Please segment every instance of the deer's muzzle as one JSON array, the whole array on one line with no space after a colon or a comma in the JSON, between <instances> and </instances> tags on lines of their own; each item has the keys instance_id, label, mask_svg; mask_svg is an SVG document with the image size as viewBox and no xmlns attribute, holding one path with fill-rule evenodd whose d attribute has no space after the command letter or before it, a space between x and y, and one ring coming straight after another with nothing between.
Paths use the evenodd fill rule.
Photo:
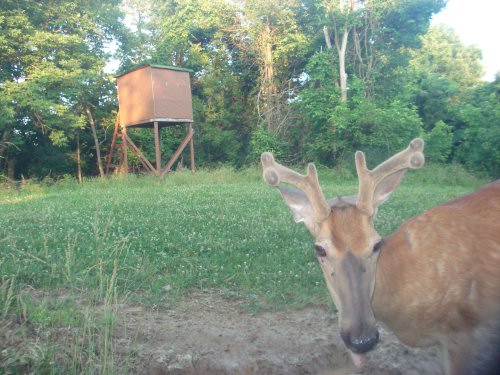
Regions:
<instances>
[{"instance_id":1,"label":"deer's muzzle","mask_svg":"<svg viewBox=\"0 0 500 375\"><path fill-rule=\"evenodd\" d=\"M352 351L356 353L365 353L369 351L375 347L379 340L379 331L375 328L372 332L356 336L351 335L349 331L341 331L341 336L347 348Z\"/></svg>"}]
</instances>

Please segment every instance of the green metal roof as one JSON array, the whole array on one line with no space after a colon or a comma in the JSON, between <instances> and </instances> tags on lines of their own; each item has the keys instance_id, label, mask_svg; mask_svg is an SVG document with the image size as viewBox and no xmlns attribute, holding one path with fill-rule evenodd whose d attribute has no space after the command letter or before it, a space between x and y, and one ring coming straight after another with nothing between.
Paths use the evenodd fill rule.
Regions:
<instances>
[{"instance_id":1,"label":"green metal roof","mask_svg":"<svg viewBox=\"0 0 500 375\"><path fill-rule=\"evenodd\" d=\"M194 73L194 71L190 69L182 68L173 66L169 66L156 64L142 64L134 67L124 72L120 73L115 76L117 78L133 71L136 70L146 67L158 68L163 69L178 71L181 71L190 73Z\"/></svg>"}]
</instances>

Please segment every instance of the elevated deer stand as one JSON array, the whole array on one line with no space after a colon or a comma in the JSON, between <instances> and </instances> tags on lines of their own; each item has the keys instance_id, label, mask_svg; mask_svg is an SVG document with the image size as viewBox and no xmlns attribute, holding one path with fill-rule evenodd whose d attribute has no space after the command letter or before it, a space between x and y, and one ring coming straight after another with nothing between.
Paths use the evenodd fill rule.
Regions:
<instances>
[{"instance_id":1,"label":"elevated deer stand","mask_svg":"<svg viewBox=\"0 0 500 375\"><path fill-rule=\"evenodd\" d=\"M168 173L188 144L190 148L191 170L195 171L193 132L192 123L193 123L191 90L189 76L190 70L156 65L145 65L117 76L119 111L116 121L105 174L108 175L115 149L121 144L122 154L122 169L124 173L128 173L127 151L129 147L138 158L146 170L153 173L157 176L162 177ZM187 126L186 136L162 169L160 139L160 130L164 127L177 125ZM153 128L155 144L155 163L151 163L127 134L127 128L140 128Z\"/></svg>"}]
</instances>

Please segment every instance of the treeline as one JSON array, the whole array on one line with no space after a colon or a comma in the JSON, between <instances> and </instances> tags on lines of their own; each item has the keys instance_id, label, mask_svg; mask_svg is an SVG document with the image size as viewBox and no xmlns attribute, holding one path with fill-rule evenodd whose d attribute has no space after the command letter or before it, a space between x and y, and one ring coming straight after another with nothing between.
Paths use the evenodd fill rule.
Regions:
<instances>
[{"instance_id":1,"label":"treeline","mask_svg":"<svg viewBox=\"0 0 500 375\"><path fill-rule=\"evenodd\" d=\"M128 0L2 0L0 6L0 175L10 179L100 175L108 152L118 107L114 76L104 69L109 61L119 61L119 73L145 62L193 69L192 79L196 159L199 166L229 164L237 167L257 162L260 152L270 150L287 163L317 162L329 167L345 163L356 149L365 149L374 163L404 146L412 137L420 136L427 140L427 160L442 163L454 162L462 164L472 171L499 177L500 167L500 75L492 82L482 82L481 52L477 48L463 45L454 31L442 26L430 27L430 18L445 6L445 0ZM173 151L184 134L184 129L170 128L161 140L165 158ZM153 132L142 129L132 133L135 142L151 157L154 153ZM130 155L132 163L138 171L141 165Z\"/></svg>"}]
</instances>

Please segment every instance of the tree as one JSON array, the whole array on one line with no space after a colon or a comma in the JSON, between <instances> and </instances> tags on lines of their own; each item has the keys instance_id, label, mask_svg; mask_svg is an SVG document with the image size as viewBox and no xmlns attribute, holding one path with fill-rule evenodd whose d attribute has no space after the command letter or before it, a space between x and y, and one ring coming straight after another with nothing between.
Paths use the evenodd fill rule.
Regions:
<instances>
[{"instance_id":1,"label":"tree","mask_svg":"<svg viewBox=\"0 0 500 375\"><path fill-rule=\"evenodd\" d=\"M194 98L197 156L198 161L211 163L228 160L236 164L244 163L252 132L261 124L271 131L284 133L290 113L288 102L295 94L296 78L300 73L299 65L305 61L304 51L308 46L295 20L296 2L290 1L283 3L265 1L236 3L224 1L190 0L175 0L156 4L156 15L151 17L156 33L153 37L157 50L153 55L152 61L192 68L195 72L192 85Z\"/></svg>"},{"instance_id":2,"label":"tree","mask_svg":"<svg viewBox=\"0 0 500 375\"><path fill-rule=\"evenodd\" d=\"M447 77L439 77L432 73L422 71L413 73L415 78L412 88L415 105L417 106L419 114L423 121L424 127L426 131L431 131L435 124L439 122L450 123L455 122L456 113L454 113L454 107L453 103L459 92L457 84Z\"/></svg>"},{"instance_id":3,"label":"tree","mask_svg":"<svg viewBox=\"0 0 500 375\"><path fill-rule=\"evenodd\" d=\"M497 74L494 82L484 83L480 86L469 91L459 111L459 118L463 123L463 136L456 150L456 156L458 160L472 170L489 174L496 178L500 177L500 149L498 146L500 143L500 75Z\"/></svg>"},{"instance_id":4,"label":"tree","mask_svg":"<svg viewBox=\"0 0 500 375\"><path fill-rule=\"evenodd\" d=\"M442 121L438 121L432 129L428 132L422 132L422 138L426 141L425 150L426 160L443 163L447 161L452 149L453 137L452 127L446 124Z\"/></svg>"},{"instance_id":5,"label":"tree","mask_svg":"<svg viewBox=\"0 0 500 375\"><path fill-rule=\"evenodd\" d=\"M286 102L296 95L294 84L300 72L297 68L303 63L307 48L307 38L297 21L298 21L297 12L301 11L300 3L295 0L278 1L274 0L243 1L242 14L242 19L238 30L234 35L238 47L245 51L258 62L259 74L257 92L255 98L259 121L264 123L268 131L274 133L285 132L290 114L289 107Z\"/></svg>"},{"instance_id":6,"label":"tree","mask_svg":"<svg viewBox=\"0 0 500 375\"><path fill-rule=\"evenodd\" d=\"M310 78L302 91L296 104L303 117L303 121L296 126L295 130L302 133L305 159L318 161L322 164L332 166L343 162L353 149L366 149L374 161L381 161L392 152L404 146L407 140L419 135L422 130L422 123L415 108L396 98L389 102L378 102L364 98L363 89L356 89L358 82L354 79L351 99L347 102L341 100L334 82L336 72L331 69L331 50L317 54L313 57L307 67L307 73Z\"/></svg>"},{"instance_id":7,"label":"tree","mask_svg":"<svg viewBox=\"0 0 500 375\"><path fill-rule=\"evenodd\" d=\"M485 95L481 94L485 89L475 89L480 87L483 70L480 61L482 52L474 46L467 46L462 43L454 30L441 24L430 28L427 34L421 37L422 43L421 47L411 52L410 68L413 79L412 89L414 94L414 100L424 124L425 131L424 138L428 138L430 145L431 160L442 161L452 158L460 160L471 168L484 171L492 169L482 167L478 168L479 159L489 160L475 147L474 142L486 137L478 122L484 115L478 104L483 99L487 104L492 99ZM434 155L433 144L442 149ZM451 148L446 144L452 136ZM492 115L496 111L491 107ZM492 150L486 145L485 150ZM481 95L481 99L476 98Z\"/></svg>"},{"instance_id":8,"label":"tree","mask_svg":"<svg viewBox=\"0 0 500 375\"><path fill-rule=\"evenodd\" d=\"M422 42L421 48L417 49L412 52L411 66L418 71L433 75L439 79L447 79L455 83L460 92L479 85L484 72L481 63L482 52L475 46L466 46L461 42L459 37L454 30L444 25L438 25L430 28L428 32L421 38Z\"/></svg>"},{"instance_id":9,"label":"tree","mask_svg":"<svg viewBox=\"0 0 500 375\"><path fill-rule=\"evenodd\" d=\"M249 134L247 114L252 108L247 103L249 92L253 87L252 70L243 59L233 41L231 34L238 17L236 6L225 1L187 0L176 0L156 5L156 15L152 16L152 23L157 30L154 36L154 44L158 47L152 58L153 62L190 68L195 72L192 76L192 85L196 151L198 164L203 165L219 163L224 161L236 164L244 160L244 140Z\"/></svg>"},{"instance_id":10,"label":"tree","mask_svg":"<svg viewBox=\"0 0 500 375\"><path fill-rule=\"evenodd\" d=\"M347 101L348 83L348 75L355 76L363 82L365 87L365 96L370 97L374 95L376 86L386 87L388 82L394 80L391 74L386 73L405 66L408 60L408 49L417 47L419 40L419 36L426 32L432 15L440 10L445 4L445 0L414 0L410 1L400 0L367 1L363 0L324 0L319 6L324 15L323 19L326 24L323 28L327 48L331 48L331 34L329 25L332 25L334 43L336 47L339 70L339 81L341 101Z\"/></svg>"},{"instance_id":11,"label":"tree","mask_svg":"<svg viewBox=\"0 0 500 375\"><path fill-rule=\"evenodd\" d=\"M378 149L378 153L383 154L400 143L393 135L409 137L419 135L422 125L413 105L408 76L404 71L410 59L409 49L419 46L420 36L426 32L432 15L445 4L440 0L416 1L403 1L395 0L379 1L331 0L317 4L317 15L323 27L323 34L328 53L319 52L310 60L297 106L304 117L306 124L297 125L303 131L305 153L328 165L338 163L355 147ZM328 74L328 64L332 72ZM399 125L395 120L399 117ZM336 68L331 68L333 62Z\"/></svg>"},{"instance_id":12,"label":"tree","mask_svg":"<svg viewBox=\"0 0 500 375\"><path fill-rule=\"evenodd\" d=\"M102 174L101 155L107 148L107 128L113 125L117 108L115 82L102 71L113 49L123 71L143 62L191 68L196 151L199 165L230 163L238 166L254 160L257 153L268 147L297 162L307 158L329 165L339 164L355 148L366 148L377 160L417 134L427 139L435 161L458 160L472 167L471 160L483 171L495 173L494 149L487 138L495 139L495 131L483 124L496 122L494 89L480 84L479 50L463 46L451 30L439 27L428 30L431 16L444 6L446 0L257 0L230 1L224 0L78 0L68 1L3 0L0 7L0 170L12 178L63 174L76 170L78 174ZM181 130L163 129L169 135L162 138L162 148L167 152L176 146L184 134ZM137 131L135 135L145 154L155 152L149 133ZM128 29L120 9L126 12ZM453 141L450 154L450 135Z\"/></svg>"},{"instance_id":13,"label":"tree","mask_svg":"<svg viewBox=\"0 0 500 375\"><path fill-rule=\"evenodd\" d=\"M116 56L120 61L120 70L124 71L150 60L155 50L153 43L153 36L156 30L152 24L153 8L153 3L149 0L123 0L121 5L127 21L128 29L122 33L122 37L117 40L118 45Z\"/></svg>"},{"instance_id":14,"label":"tree","mask_svg":"<svg viewBox=\"0 0 500 375\"><path fill-rule=\"evenodd\" d=\"M347 101L347 84L346 61L346 57L347 45L349 34L354 27L354 23L357 16L356 11L361 5L363 1L347 0L348 1L341 0L337 1L329 1L325 2L325 8L332 20L335 45L338 57L339 69L339 77L341 96L341 101L343 102ZM323 30L326 44L328 49L332 49L332 45L330 35L327 26L323 26Z\"/></svg>"},{"instance_id":15,"label":"tree","mask_svg":"<svg viewBox=\"0 0 500 375\"><path fill-rule=\"evenodd\" d=\"M7 159L16 161L17 172L10 172L13 177L23 174L39 175L47 169L33 170L35 151L45 147L66 154L65 161L55 164L53 160L47 170L68 173L67 161L78 129L85 129L91 118L97 123L96 115L88 116L93 111L92 107L84 110L81 93L85 93L88 97L113 99L105 86L93 87L92 91L87 91L92 77L103 75L102 70L108 56L105 50L106 44L120 34L121 26L119 22L121 14L118 8L119 0L91 1L36 1L30 0L14 1L6 0L1 3L0 32L0 46L2 57L0 68L2 102L6 103L10 116L2 123L1 136L7 146L0 150ZM95 148L98 153L99 143L95 142Z\"/></svg>"},{"instance_id":16,"label":"tree","mask_svg":"<svg viewBox=\"0 0 500 375\"><path fill-rule=\"evenodd\" d=\"M455 31L443 25L438 25L430 28L427 34L421 37L422 43L421 47L412 51L410 63L411 73L413 77L413 85L414 99L424 123L425 130L430 131L437 122L442 121L451 125L455 128L459 129L457 111L463 96L469 89L480 85L483 69L480 62L481 56L481 51L475 47L463 45Z\"/></svg>"}]
</instances>

